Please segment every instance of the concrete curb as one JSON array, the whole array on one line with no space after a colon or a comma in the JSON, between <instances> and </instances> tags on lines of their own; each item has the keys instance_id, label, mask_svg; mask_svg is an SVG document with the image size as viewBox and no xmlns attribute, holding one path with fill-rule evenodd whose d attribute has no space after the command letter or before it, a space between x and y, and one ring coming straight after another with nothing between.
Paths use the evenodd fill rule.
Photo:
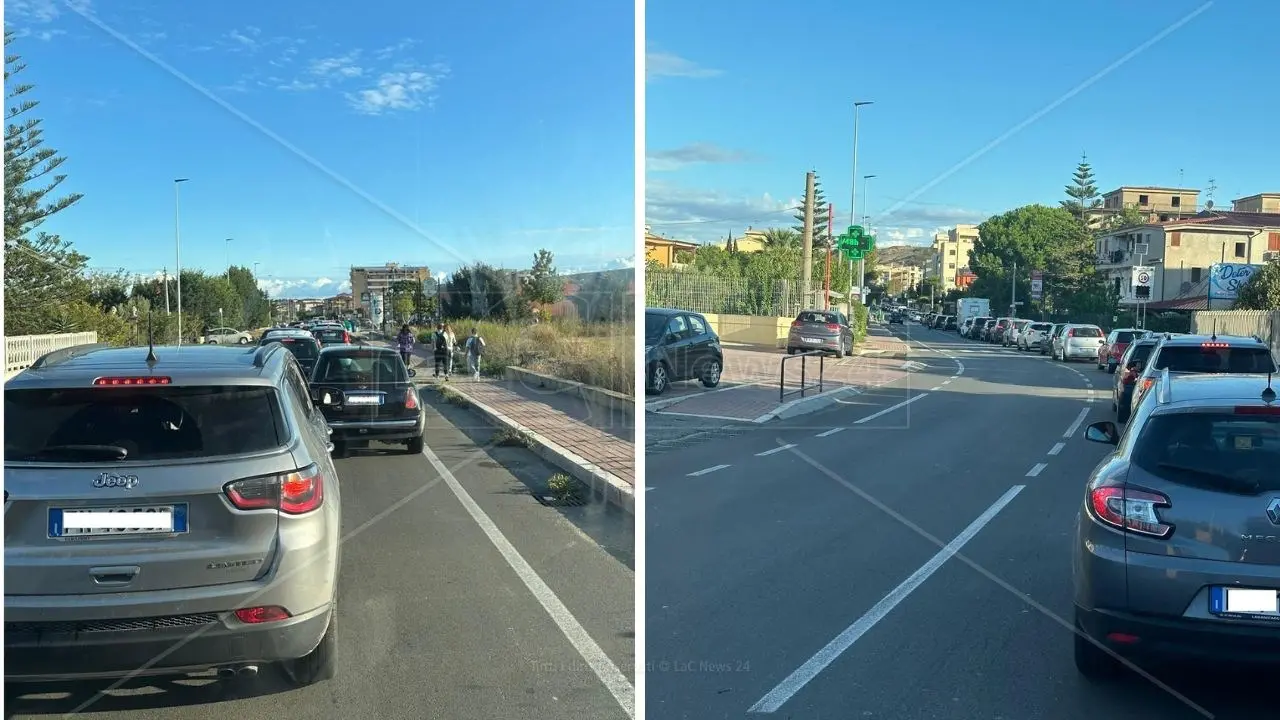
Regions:
<instances>
[{"instance_id":1,"label":"concrete curb","mask_svg":"<svg viewBox=\"0 0 1280 720\"><path fill-rule=\"evenodd\" d=\"M505 378L510 381L517 381L532 387L545 388L557 391L563 391L572 396L581 399L589 405L608 412L617 411L632 415L636 409L634 399L621 393L540 373L516 366L507 366L504 371Z\"/></svg>"},{"instance_id":2,"label":"concrete curb","mask_svg":"<svg viewBox=\"0 0 1280 720\"><path fill-rule=\"evenodd\" d=\"M822 392L816 395L795 399L784 403L770 412L749 422L761 424L780 419L786 419L818 411L836 403L842 396L862 394L863 389L859 386L846 386Z\"/></svg>"},{"instance_id":3,"label":"concrete curb","mask_svg":"<svg viewBox=\"0 0 1280 720\"><path fill-rule=\"evenodd\" d=\"M512 429L530 438L532 445L531 449L539 456L590 487L594 496L634 516L634 488L624 480L550 440L485 404L477 401L456 385L448 384L450 390L460 395L492 425ZM440 384L416 381L419 386L437 386Z\"/></svg>"}]
</instances>

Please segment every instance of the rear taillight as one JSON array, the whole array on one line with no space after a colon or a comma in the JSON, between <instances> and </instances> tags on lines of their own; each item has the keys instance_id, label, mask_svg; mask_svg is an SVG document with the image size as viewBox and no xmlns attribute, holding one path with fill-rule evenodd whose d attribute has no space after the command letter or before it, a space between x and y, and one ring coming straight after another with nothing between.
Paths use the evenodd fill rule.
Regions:
<instances>
[{"instance_id":1,"label":"rear taillight","mask_svg":"<svg viewBox=\"0 0 1280 720\"><path fill-rule=\"evenodd\" d=\"M1068 338L1069 337L1075 337L1075 332L1072 328L1072 330L1068 330L1066 334Z\"/></svg>"},{"instance_id":2,"label":"rear taillight","mask_svg":"<svg viewBox=\"0 0 1280 720\"><path fill-rule=\"evenodd\" d=\"M1142 384L1141 391L1144 392L1148 391L1154 383L1154 378L1146 378Z\"/></svg>"},{"instance_id":3,"label":"rear taillight","mask_svg":"<svg viewBox=\"0 0 1280 720\"><path fill-rule=\"evenodd\" d=\"M411 387L406 390L404 401L405 408L412 410L418 408L418 397L415 388Z\"/></svg>"},{"instance_id":4,"label":"rear taillight","mask_svg":"<svg viewBox=\"0 0 1280 720\"><path fill-rule=\"evenodd\" d=\"M1104 486L1093 489L1090 494L1090 508L1093 516L1099 521L1114 528L1152 537L1164 538L1173 532L1173 526L1162 522L1157 509L1171 507L1170 499L1159 493L1130 489L1120 486Z\"/></svg>"},{"instance_id":5,"label":"rear taillight","mask_svg":"<svg viewBox=\"0 0 1280 720\"><path fill-rule=\"evenodd\" d=\"M258 624L278 621L287 619L292 616L285 608L278 606L256 606L254 607L237 609L233 612L241 622L249 624Z\"/></svg>"},{"instance_id":6,"label":"rear taillight","mask_svg":"<svg viewBox=\"0 0 1280 720\"><path fill-rule=\"evenodd\" d=\"M307 513L320 507L323 502L323 477L317 465L311 466L291 473L242 479L227 484L224 488L225 495L235 507L242 510L273 509L291 515Z\"/></svg>"},{"instance_id":7,"label":"rear taillight","mask_svg":"<svg viewBox=\"0 0 1280 720\"><path fill-rule=\"evenodd\" d=\"M836 331L840 329L840 325L833 323L829 323L825 325L827 329L832 331Z\"/></svg>"},{"instance_id":8,"label":"rear taillight","mask_svg":"<svg viewBox=\"0 0 1280 720\"><path fill-rule=\"evenodd\" d=\"M797 320L796 320L791 323L791 327L799 327L802 325L801 321Z\"/></svg>"},{"instance_id":9,"label":"rear taillight","mask_svg":"<svg viewBox=\"0 0 1280 720\"><path fill-rule=\"evenodd\" d=\"M167 385L171 383L171 378L166 376L142 376L140 377L102 377L96 378L93 382L93 386L103 387L130 386Z\"/></svg>"}]
</instances>

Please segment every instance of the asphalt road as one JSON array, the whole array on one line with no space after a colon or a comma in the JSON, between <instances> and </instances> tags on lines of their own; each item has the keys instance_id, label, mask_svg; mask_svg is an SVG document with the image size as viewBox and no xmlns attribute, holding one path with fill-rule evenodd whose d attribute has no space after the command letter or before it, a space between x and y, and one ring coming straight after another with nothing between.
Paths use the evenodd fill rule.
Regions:
<instances>
[{"instance_id":1,"label":"asphalt road","mask_svg":"<svg viewBox=\"0 0 1280 720\"><path fill-rule=\"evenodd\" d=\"M343 487L345 544L339 602L339 674L335 680L292 692L267 675L239 685L207 677L189 680L135 681L102 696L105 684L6 687L6 718L67 713L91 700L83 715L92 718L197 720L235 717L306 718L436 718L494 720L539 718L626 719L622 701L634 705L634 613L633 530L629 516L598 506L557 509L541 505L528 493L557 471L523 448L487 447L490 429L463 409L431 407L429 449L448 475L439 471L426 454L369 453L336 462ZM613 692L601 678L613 679Z\"/></svg>"},{"instance_id":2,"label":"asphalt road","mask_svg":"<svg viewBox=\"0 0 1280 720\"><path fill-rule=\"evenodd\" d=\"M1084 363L1066 365L908 325L907 331L930 368L846 404L747 433L648 457L646 613L646 718L887 718L905 720L1192 718L1275 717L1275 705L1261 674L1237 678L1202 667L1183 671L1150 670L1187 702L1143 679L1094 686L1078 676L1072 661L1070 537L1085 478L1106 450L1081 438L1083 424L1110 417L1109 376Z\"/></svg>"}]
</instances>

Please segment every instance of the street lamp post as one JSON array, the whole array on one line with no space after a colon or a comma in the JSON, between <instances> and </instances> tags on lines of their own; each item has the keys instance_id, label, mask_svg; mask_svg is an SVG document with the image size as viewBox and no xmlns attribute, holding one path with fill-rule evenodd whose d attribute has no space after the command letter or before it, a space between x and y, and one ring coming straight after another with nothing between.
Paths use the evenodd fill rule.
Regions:
<instances>
[{"instance_id":1,"label":"street lamp post","mask_svg":"<svg viewBox=\"0 0 1280 720\"><path fill-rule=\"evenodd\" d=\"M190 179L177 177L174 181L175 201L175 247L176 269L176 297L178 317L177 322L177 344L180 348L182 341L182 290L180 248L180 185Z\"/></svg>"},{"instance_id":2,"label":"street lamp post","mask_svg":"<svg viewBox=\"0 0 1280 720\"><path fill-rule=\"evenodd\" d=\"M872 104L874 101L854 101L854 122L851 201L850 216L850 226L856 223L857 175L858 145L860 113L861 107ZM853 266L850 260L849 309L852 314L852 306ZM862 301L862 285L859 284L859 300ZM860 267L865 268L865 261L860 261Z\"/></svg>"}]
</instances>

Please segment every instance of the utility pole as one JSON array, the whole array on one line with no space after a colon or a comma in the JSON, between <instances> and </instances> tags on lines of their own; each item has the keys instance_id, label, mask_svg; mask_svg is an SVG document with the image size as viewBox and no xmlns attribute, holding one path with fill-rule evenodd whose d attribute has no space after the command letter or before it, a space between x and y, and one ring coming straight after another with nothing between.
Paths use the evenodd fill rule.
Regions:
<instances>
[{"instance_id":1,"label":"utility pole","mask_svg":"<svg viewBox=\"0 0 1280 720\"><path fill-rule=\"evenodd\" d=\"M176 269L176 300L178 316L177 321L177 336L176 343L180 348L182 341L182 293L180 247L180 185L188 180L187 178L178 178L174 180L175 200L175 247Z\"/></svg>"},{"instance_id":2,"label":"utility pole","mask_svg":"<svg viewBox=\"0 0 1280 720\"><path fill-rule=\"evenodd\" d=\"M814 231L815 171L806 172L805 201L803 220L801 271L801 289L802 305L808 307L811 290L812 259L813 237Z\"/></svg>"},{"instance_id":3,"label":"utility pole","mask_svg":"<svg viewBox=\"0 0 1280 720\"><path fill-rule=\"evenodd\" d=\"M1011 292L1011 300L1009 317L1013 318L1017 317L1016 285L1017 269L1016 259L1013 263L1013 267L1010 280L1011 284L1010 290Z\"/></svg>"},{"instance_id":4,"label":"utility pole","mask_svg":"<svg viewBox=\"0 0 1280 720\"><path fill-rule=\"evenodd\" d=\"M828 221L825 266L824 297L823 310L830 310L831 272L831 267L834 238L833 227L835 211L834 205L828 202Z\"/></svg>"},{"instance_id":5,"label":"utility pole","mask_svg":"<svg viewBox=\"0 0 1280 720\"><path fill-rule=\"evenodd\" d=\"M856 224L857 174L858 147L860 112L862 106L873 104L873 101L854 101L854 124L851 192L850 225ZM853 314L852 302L853 272L852 259L848 267L850 268L849 295L847 299L849 314ZM862 301L862 286L859 284L859 300ZM865 263L861 260L860 264L864 269Z\"/></svg>"}]
</instances>

